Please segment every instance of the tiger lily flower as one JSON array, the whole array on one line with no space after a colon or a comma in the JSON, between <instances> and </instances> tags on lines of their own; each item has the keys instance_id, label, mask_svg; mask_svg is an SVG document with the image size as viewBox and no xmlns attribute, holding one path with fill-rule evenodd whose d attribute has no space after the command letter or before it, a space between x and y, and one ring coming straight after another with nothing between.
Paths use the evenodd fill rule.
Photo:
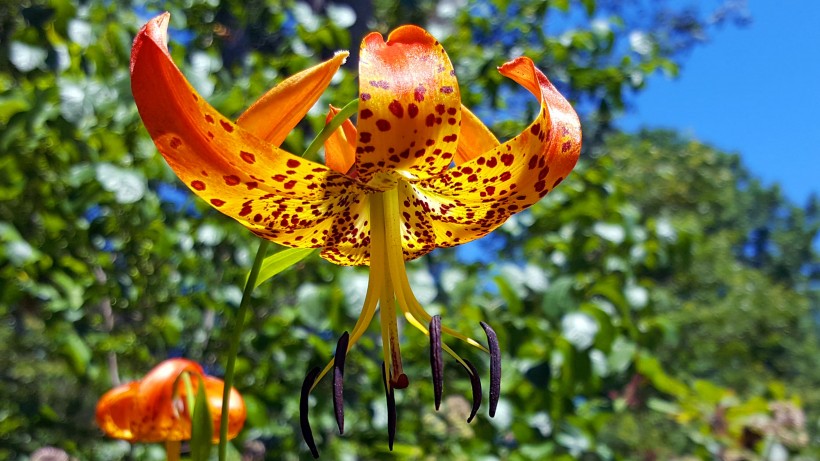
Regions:
<instances>
[{"instance_id":1,"label":"tiger lily flower","mask_svg":"<svg viewBox=\"0 0 820 461\"><path fill-rule=\"evenodd\" d=\"M163 361L140 380L118 386L105 393L98 402L96 410L96 423L110 437L135 442L173 442L191 439L192 424L186 397L188 393L179 377L186 372L196 377L200 377L205 388L211 417L214 425L214 435L213 442L218 442L219 427L222 410L222 394L225 386L222 380L206 375L200 365L187 359L176 358ZM232 387L229 408L229 437L234 438L242 428L246 417L246 410L244 402L240 394ZM200 379L192 379L191 384L195 393L200 383Z\"/></svg>"},{"instance_id":2,"label":"tiger lily flower","mask_svg":"<svg viewBox=\"0 0 820 461\"><path fill-rule=\"evenodd\" d=\"M365 36L360 51L357 125L347 119L325 142L325 165L292 154L278 147L317 100L349 53L340 51L331 59L288 78L264 95L234 122L220 114L197 94L170 58L166 45L168 13L151 20L136 36L131 60L132 91L143 122L158 148L178 177L196 194L261 237L289 247L321 249L321 257L339 265L370 265L369 284L362 312L351 332L342 335L333 361L308 373L302 392L302 429L314 456L318 456L307 420L307 395L321 378L333 368L334 405L339 427L343 431L342 379L345 355L366 331L378 308L383 342L384 382L389 407L391 448L395 429L393 390L406 387L410 381L403 371L396 314L430 337L436 409L442 396L442 349L452 355L469 373L474 391L474 404L481 401L480 384L474 367L442 342L442 332L491 353L490 415L494 414L499 395L500 355L494 331L483 323L489 347L442 325L439 316L431 317L412 294L404 264L439 247L451 247L483 237L506 221L510 216L534 204L567 177L579 157L581 139L580 122L574 110L530 59L522 56L503 65L498 70L531 92L541 104L537 118L520 134L502 144L461 101L455 71L442 45L422 28L404 25L391 33L386 42L378 32ZM338 111L331 107L328 120Z\"/></svg>"}]
</instances>

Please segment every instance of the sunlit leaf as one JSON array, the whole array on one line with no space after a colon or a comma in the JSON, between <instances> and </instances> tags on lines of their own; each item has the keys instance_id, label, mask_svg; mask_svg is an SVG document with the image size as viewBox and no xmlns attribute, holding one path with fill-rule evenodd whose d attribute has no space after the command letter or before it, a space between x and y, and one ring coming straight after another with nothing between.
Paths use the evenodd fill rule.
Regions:
<instances>
[{"instance_id":1,"label":"sunlit leaf","mask_svg":"<svg viewBox=\"0 0 820 461\"><path fill-rule=\"evenodd\" d=\"M255 286L257 287L267 280L294 265L316 251L315 249L286 248L270 256L266 257L262 264Z\"/></svg>"},{"instance_id":2,"label":"sunlit leaf","mask_svg":"<svg viewBox=\"0 0 820 461\"><path fill-rule=\"evenodd\" d=\"M196 394L196 400L193 408L192 423L191 454L192 461L208 461L212 446L213 425L208 404L208 398L205 389L204 383L200 381Z\"/></svg>"}]
</instances>

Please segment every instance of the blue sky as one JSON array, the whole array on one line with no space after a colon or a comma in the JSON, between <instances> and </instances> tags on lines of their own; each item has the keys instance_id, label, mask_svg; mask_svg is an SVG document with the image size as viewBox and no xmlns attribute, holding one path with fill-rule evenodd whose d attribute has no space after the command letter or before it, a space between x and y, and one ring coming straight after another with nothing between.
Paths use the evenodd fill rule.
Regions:
<instances>
[{"instance_id":1,"label":"blue sky","mask_svg":"<svg viewBox=\"0 0 820 461\"><path fill-rule=\"evenodd\" d=\"M748 0L753 22L745 27L728 26L714 32L711 41L696 48L684 59L681 74L674 81L660 75L651 78L646 89L632 100L634 105L618 124L630 132L641 126L673 128L726 151L739 153L745 165L767 185L778 182L787 196L799 205L804 205L811 192L820 193L820 24L820 0L792 0L786 1Z\"/></svg>"}]
</instances>

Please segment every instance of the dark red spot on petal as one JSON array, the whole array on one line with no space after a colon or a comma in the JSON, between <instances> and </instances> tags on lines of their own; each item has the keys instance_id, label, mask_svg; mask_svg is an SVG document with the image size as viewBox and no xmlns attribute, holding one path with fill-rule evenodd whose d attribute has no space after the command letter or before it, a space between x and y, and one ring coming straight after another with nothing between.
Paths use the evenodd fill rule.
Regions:
<instances>
[{"instance_id":1,"label":"dark red spot on petal","mask_svg":"<svg viewBox=\"0 0 820 461\"><path fill-rule=\"evenodd\" d=\"M381 119L376 122L377 128L381 131L388 131L391 129L391 125L388 120Z\"/></svg>"},{"instance_id":2,"label":"dark red spot on petal","mask_svg":"<svg viewBox=\"0 0 820 461\"><path fill-rule=\"evenodd\" d=\"M205 190L206 186L205 186L204 182L197 180L191 182L191 187L196 190L200 191Z\"/></svg>"},{"instance_id":3,"label":"dark red spot on petal","mask_svg":"<svg viewBox=\"0 0 820 461\"><path fill-rule=\"evenodd\" d=\"M360 98L362 101L366 101L370 100L371 96L369 93L361 93Z\"/></svg>"},{"instance_id":4,"label":"dark red spot on petal","mask_svg":"<svg viewBox=\"0 0 820 461\"><path fill-rule=\"evenodd\" d=\"M360 110L359 118L363 119L367 119L373 116L373 112L369 109L366 108L361 111Z\"/></svg>"},{"instance_id":5,"label":"dark red spot on petal","mask_svg":"<svg viewBox=\"0 0 820 461\"><path fill-rule=\"evenodd\" d=\"M398 100L394 100L389 104L388 108L392 114L398 118L402 118L403 116L404 111L403 107L399 101Z\"/></svg>"},{"instance_id":6,"label":"dark red spot on petal","mask_svg":"<svg viewBox=\"0 0 820 461\"><path fill-rule=\"evenodd\" d=\"M425 89L423 86L419 85L415 90L414 95L415 101L420 102L424 100Z\"/></svg>"},{"instance_id":7,"label":"dark red spot on petal","mask_svg":"<svg viewBox=\"0 0 820 461\"><path fill-rule=\"evenodd\" d=\"M532 134L537 136L540 133L541 127L539 124L536 124L532 126L530 130Z\"/></svg>"},{"instance_id":8,"label":"dark red spot on petal","mask_svg":"<svg viewBox=\"0 0 820 461\"><path fill-rule=\"evenodd\" d=\"M234 128L229 122L222 120L221 119L220 123L223 129L228 133L233 132Z\"/></svg>"},{"instance_id":9,"label":"dark red spot on petal","mask_svg":"<svg viewBox=\"0 0 820 461\"><path fill-rule=\"evenodd\" d=\"M254 154L244 151L240 151L240 157L247 163L251 164L255 163L255 158Z\"/></svg>"},{"instance_id":10,"label":"dark red spot on petal","mask_svg":"<svg viewBox=\"0 0 820 461\"><path fill-rule=\"evenodd\" d=\"M173 137L170 142L169 144L171 148L177 149L182 143L182 141L177 137Z\"/></svg>"},{"instance_id":11,"label":"dark red spot on petal","mask_svg":"<svg viewBox=\"0 0 820 461\"><path fill-rule=\"evenodd\" d=\"M208 123L212 124L215 122L213 117L209 114L207 114L205 115L205 119Z\"/></svg>"},{"instance_id":12,"label":"dark red spot on petal","mask_svg":"<svg viewBox=\"0 0 820 461\"><path fill-rule=\"evenodd\" d=\"M506 153L501 155L500 159L502 163L506 166L511 166L514 160L514 155L512 154Z\"/></svg>"},{"instance_id":13,"label":"dark red spot on petal","mask_svg":"<svg viewBox=\"0 0 820 461\"><path fill-rule=\"evenodd\" d=\"M214 198L215 199L211 199L210 202L213 206L218 207L220 207L225 204L225 200L224 202L223 200Z\"/></svg>"},{"instance_id":14,"label":"dark red spot on petal","mask_svg":"<svg viewBox=\"0 0 820 461\"><path fill-rule=\"evenodd\" d=\"M298 181L292 180L287 182L284 185L285 189L292 189L296 186L297 182Z\"/></svg>"},{"instance_id":15,"label":"dark red spot on petal","mask_svg":"<svg viewBox=\"0 0 820 461\"><path fill-rule=\"evenodd\" d=\"M230 186L234 186L240 183L240 178L235 175L228 175L223 177L224 179L226 184Z\"/></svg>"},{"instance_id":16,"label":"dark red spot on petal","mask_svg":"<svg viewBox=\"0 0 820 461\"><path fill-rule=\"evenodd\" d=\"M441 88L441 92L445 94L449 94L453 93L454 90L452 86L442 86Z\"/></svg>"},{"instance_id":17,"label":"dark red spot on petal","mask_svg":"<svg viewBox=\"0 0 820 461\"><path fill-rule=\"evenodd\" d=\"M413 103L410 103L407 108L408 115L410 118L414 118L418 115L419 109L417 105Z\"/></svg>"}]
</instances>

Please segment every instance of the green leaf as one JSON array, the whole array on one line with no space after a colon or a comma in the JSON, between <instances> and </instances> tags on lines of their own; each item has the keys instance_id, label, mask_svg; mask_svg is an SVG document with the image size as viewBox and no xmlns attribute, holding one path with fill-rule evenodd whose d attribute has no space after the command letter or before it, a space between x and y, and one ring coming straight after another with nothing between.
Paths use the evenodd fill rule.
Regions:
<instances>
[{"instance_id":1,"label":"green leaf","mask_svg":"<svg viewBox=\"0 0 820 461\"><path fill-rule=\"evenodd\" d=\"M190 444L192 461L208 461L212 445L213 429L204 382L200 378L200 382L197 389L196 398L193 409L192 420L192 436Z\"/></svg>"},{"instance_id":2,"label":"green leaf","mask_svg":"<svg viewBox=\"0 0 820 461\"><path fill-rule=\"evenodd\" d=\"M84 342L82 338L73 331L65 333L62 338L61 352L65 355L76 374L81 376L84 375L92 357L92 352L88 345Z\"/></svg>"},{"instance_id":3,"label":"green leaf","mask_svg":"<svg viewBox=\"0 0 820 461\"><path fill-rule=\"evenodd\" d=\"M523 305L519 296L508 282L501 276L495 276L494 279L498 287L501 296L507 303L509 311L513 314L520 314L523 309Z\"/></svg>"},{"instance_id":4,"label":"green leaf","mask_svg":"<svg viewBox=\"0 0 820 461\"><path fill-rule=\"evenodd\" d=\"M255 288L262 284L265 281L294 265L316 251L316 249L289 248L265 258L262 264L258 277L256 281Z\"/></svg>"},{"instance_id":5,"label":"green leaf","mask_svg":"<svg viewBox=\"0 0 820 461\"><path fill-rule=\"evenodd\" d=\"M588 16L592 17L594 15L596 8L596 1L594 0L582 0L582 3L585 10Z\"/></svg>"}]
</instances>

